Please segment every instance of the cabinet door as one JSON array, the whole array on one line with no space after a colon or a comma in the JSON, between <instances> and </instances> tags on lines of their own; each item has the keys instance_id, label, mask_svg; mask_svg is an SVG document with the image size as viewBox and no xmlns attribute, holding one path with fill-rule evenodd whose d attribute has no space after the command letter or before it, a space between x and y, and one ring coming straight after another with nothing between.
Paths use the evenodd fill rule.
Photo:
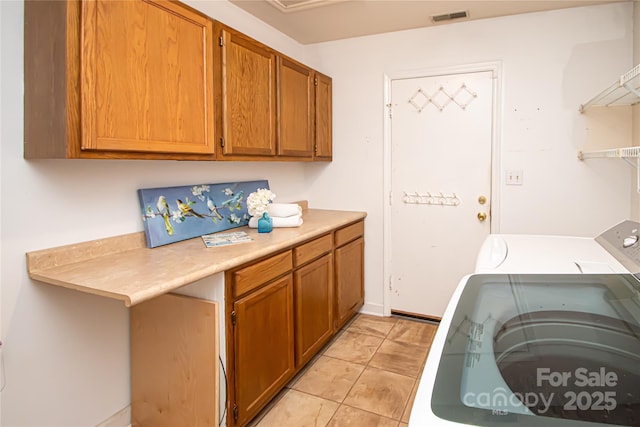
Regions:
<instances>
[{"instance_id":1,"label":"cabinet door","mask_svg":"<svg viewBox=\"0 0 640 427\"><path fill-rule=\"evenodd\" d=\"M276 62L275 55L271 50L246 36L220 25L221 56L220 61L220 82L216 83L219 88L222 105L221 130L222 156L240 155L245 156L268 156L276 154Z\"/></svg>"},{"instance_id":2,"label":"cabinet door","mask_svg":"<svg viewBox=\"0 0 640 427\"><path fill-rule=\"evenodd\" d=\"M343 326L349 318L357 312L363 304L364 298L364 238L361 237L335 250L336 310L335 322L336 320L336 330Z\"/></svg>"},{"instance_id":3,"label":"cabinet door","mask_svg":"<svg viewBox=\"0 0 640 427\"><path fill-rule=\"evenodd\" d=\"M235 400L237 407L237 425L244 425L270 400L291 377L294 371L293 301L293 280L290 274L235 302L234 307L236 320L234 327L235 388Z\"/></svg>"},{"instance_id":4,"label":"cabinet door","mask_svg":"<svg viewBox=\"0 0 640 427\"><path fill-rule=\"evenodd\" d=\"M81 96L82 150L107 150L171 153L214 153L213 79L213 25L211 20L177 3L157 0L108 1L98 0L82 2L82 45Z\"/></svg>"},{"instance_id":5,"label":"cabinet door","mask_svg":"<svg viewBox=\"0 0 640 427\"><path fill-rule=\"evenodd\" d=\"M328 161L332 160L332 78L316 72L315 82L316 86L315 97L315 159Z\"/></svg>"},{"instance_id":6,"label":"cabinet door","mask_svg":"<svg viewBox=\"0 0 640 427\"><path fill-rule=\"evenodd\" d=\"M280 57L278 63L279 112L278 117L279 134L278 143L278 155L312 158L314 149L313 136L313 118L315 113L313 109L314 93L314 75L312 70L300 64L285 58Z\"/></svg>"},{"instance_id":7,"label":"cabinet door","mask_svg":"<svg viewBox=\"0 0 640 427\"><path fill-rule=\"evenodd\" d=\"M302 365L312 358L326 341L333 335L333 311L332 307L333 301L332 258L330 253L321 258L297 270L294 279L296 342L296 366Z\"/></svg>"}]
</instances>

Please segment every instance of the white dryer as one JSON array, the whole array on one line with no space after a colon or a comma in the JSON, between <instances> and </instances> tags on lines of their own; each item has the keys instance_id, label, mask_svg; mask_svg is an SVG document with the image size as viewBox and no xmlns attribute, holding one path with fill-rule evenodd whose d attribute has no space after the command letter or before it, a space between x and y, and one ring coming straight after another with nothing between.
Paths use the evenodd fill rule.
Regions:
<instances>
[{"instance_id":1,"label":"white dryer","mask_svg":"<svg viewBox=\"0 0 640 427\"><path fill-rule=\"evenodd\" d=\"M487 237L483 243L476 260L475 273L615 273L624 273L629 272L617 259L594 238L559 236L535 235L493 234Z\"/></svg>"}]
</instances>

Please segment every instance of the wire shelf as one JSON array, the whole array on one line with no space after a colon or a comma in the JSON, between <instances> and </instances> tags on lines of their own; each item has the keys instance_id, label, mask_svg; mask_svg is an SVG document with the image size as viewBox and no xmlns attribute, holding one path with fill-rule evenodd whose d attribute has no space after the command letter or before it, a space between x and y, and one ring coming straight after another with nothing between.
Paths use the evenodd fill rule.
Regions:
<instances>
[{"instance_id":1,"label":"wire shelf","mask_svg":"<svg viewBox=\"0 0 640 427\"><path fill-rule=\"evenodd\" d=\"M587 151L588 152L579 151L578 158L581 160L596 158L618 158L622 159L627 163L635 168L636 168L636 189L640 194L640 146L632 146L634 147L617 148L605 150Z\"/></svg>"},{"instance_id":2,"label":"wire shelf","mask_svg":"<svg viewBox=\"0 0 640 427\"><path fill-rule=\"evenodd\" d=\"M617 148L604 150L586 151L585 152L581 151L578 154L578 158L581 160L593 158L636 158L640 157L640 146L633 146L635 147Z\"/></svg>"},{"instance_id":3,"label":"wire shelf","mask_svg":"<svg viewBox=\"0 0 640 427\"><path fill-rule=\"evenodd\" d=\"M598 106L611 106L634 105L640 102L640 63L632 69L620 76L619 80L584 104L580 106L579 111L583 114L589 107Z\"/></svg>"}]
</instances>

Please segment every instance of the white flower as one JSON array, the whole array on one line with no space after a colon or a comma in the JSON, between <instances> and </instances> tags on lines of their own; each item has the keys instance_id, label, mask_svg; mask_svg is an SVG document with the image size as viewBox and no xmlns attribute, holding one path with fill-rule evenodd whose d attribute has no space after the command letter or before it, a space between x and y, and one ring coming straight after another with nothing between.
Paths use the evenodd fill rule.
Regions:
<instances>
[{"instance_id":1,"label":"white flower","mask_svg":"<svg viewBox=\"0 0 640 427\"><path fill-rule=\"evenodd\" d=\"M275 199L276 195L268 189L258 189L249 195L247 199L247 204L248 212L251 216L256 217L260 217L266 211L267 205Z\"/></svg>"},{"instance_id":2,"label":"white flower","mask_svg":"<svg viewBox=\"0 0 640 427\"><path fill-rule=\"evenodd\" d=\"M206 185L197 186L193 186L191 190L193 195L197 197L202 201L204 201L205 200L203 194L203 193L211 191L210 190L210 186L205 184Z\"/></svg>"}]
</instances>

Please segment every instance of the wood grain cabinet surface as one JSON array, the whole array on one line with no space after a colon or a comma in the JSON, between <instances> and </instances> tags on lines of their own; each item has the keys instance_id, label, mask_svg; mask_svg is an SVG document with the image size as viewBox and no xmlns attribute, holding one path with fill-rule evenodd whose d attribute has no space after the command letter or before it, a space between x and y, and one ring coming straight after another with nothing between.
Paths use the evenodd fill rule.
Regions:
<instances>
[{"instance_id":1,"label":"wood grain cabinet surface","mask_svg":"<svg viewBox=\"0 0 640 427\"><path fill-rule=\"evenodd\" d=\"M332 79L329 77L318 72L315 72L315 137L314 160L327 161L332 161Z\"/></svg>"},{"instance_id":2,"label":"wood grain cabinet surface","mask_svg":"<svg viewBox=\"0 0 640 427\"><path fill-rule=\"evenodd\" d=\"M218 53L214 70L214 88L216 104L220 104L220 113L217 117L216 127L219 146L217 160L291 160L298 161L331 160L332 133L331 122L331 79L222 23L215 22L214 32L218 38Z\"/></svg>"},{"instance_id":3,"label":"wood grain cabinet surface","mask_svg":"<svg viewBox=\"0 0 640 427\"><path fill-rule=\"evenodd\" d=\"M233 303L234 320L232 325L234 336L233 344L234 362L234 380L235 399L230 418L236 418L239 425L244 425L290 380L294 372L293 278L290 273Z\"/></svg>"},{"instance_id":4,"label":"wood grain cabinet surface","mask_svg":"<svg viewBox=\"0 0 640 427\"><path fill-rule=\"evenodd\" d=\"M227 158L233 160L235 156L275 156L276 149L276 54L270 48L216 21L215 31L218 36L218 56L214 75L216 99L221 105L221 113L218 118L218 138L221 148L218 158L223 159Z\"/></svg>"},{"instance_id":5,"label":"wood grain cabinet surface","mask_svg":"<svg viewBox=\"0 0 640 427\"><path fill-rule=\"evenodd\" d=\"M333 335L333 282L332 278L333 266L333 260L330 253L294 271L294 280L296 340L295 344L296 354L296 366L301 367L311 359Z\"/></svg>"},{"instance_id":6,"label":"wood grain cabinet surface","mask_svg":"<svg viewBox=\"0 0 640 427\"><path fill-rule=\"evenodd\" d=\"M233 273L233 296L237 297L242 295L263 285L271 280L291 271L292 267L292 255L291 251L285 251L269 258L238 270Z\"/></svg>"},{"instance_id":7,"label":"wood grain cabinet surface","mask_svg":"<svg viewBox=\"0 0 640 427\"><path fill-rule=\"evenodd\" d=\"M25 1L25 157L92 158L187 158L213 159L215 146L214 133L213 76L213 23L208 17L180 3L161 0L137 1L116 1L100 0L79 2L71 1Z\"/></svg>"},{"instance_id":8,"label":"wood grain cabinet surface","mask_svg":"<svg viewBox=\"0 0 640 427\"><path fill-rule=\"evenodd\" d=\"M364 303L364 236L358 236L353 240L340 246L335 248L335 328L340 329L351 317L357 313ZM350 233L355 229L363 228L363 222L354 224L356 226L346 227L336 232L336 245L338 245L338 233L343 230Z\"/></svg>"},{"instance_id":9,"label":"wood grain cabinet surface","mask_svg":"<svg viewBox=\"0 0 640 427\"><path fill-rule=\"evenodd\" d=\"M363 303L363 267L364 221L361 220L336 229L260 260L236 268L225 273L226 287L227 349L227 370L229 379L228 426L245 426L281 390L284 385L312 359L333 336L339 328L358 312Z\"/></svg>"},{"instance_id":10,"label":"wood grain cabinet surface","mask_svg":"<svg viewBox=\"0 0 640 427\"><path fill-rule=\"evenodd\" d=\"M331 79L310 68L178 1L160 0L113 1L109 0L33 0L25 2L25 131L24 158L173 159L177 160L328 161L332 159Z\"/></svg>"},{"instance_id":11,"label":"wood grain cabinet surface","mask_svg":"<svg viewBox=\"0 0 640 427\"><path fill-rule=\"evenodd\" d=\"M219 364L218 360L219 348L218 303L174 294L166 294L132 307L130 320L131 360L131 387L132 427L155 427L192 426L215 427L219 425Z\"/></svg>"},{"instance_id":12,"label":"wood grain cabinet surface","mask_svg":"<svg viewBox=\"0 0 640 427\"><path fill-rule=\"evenodd\" d=\"M314 83L314 71L307 67L288 58L278 57L278 64L278 151L278 155L312 158L314 151L314 128L315 124L314 97L315 88Z\"/></svg>"}]
</instances>

